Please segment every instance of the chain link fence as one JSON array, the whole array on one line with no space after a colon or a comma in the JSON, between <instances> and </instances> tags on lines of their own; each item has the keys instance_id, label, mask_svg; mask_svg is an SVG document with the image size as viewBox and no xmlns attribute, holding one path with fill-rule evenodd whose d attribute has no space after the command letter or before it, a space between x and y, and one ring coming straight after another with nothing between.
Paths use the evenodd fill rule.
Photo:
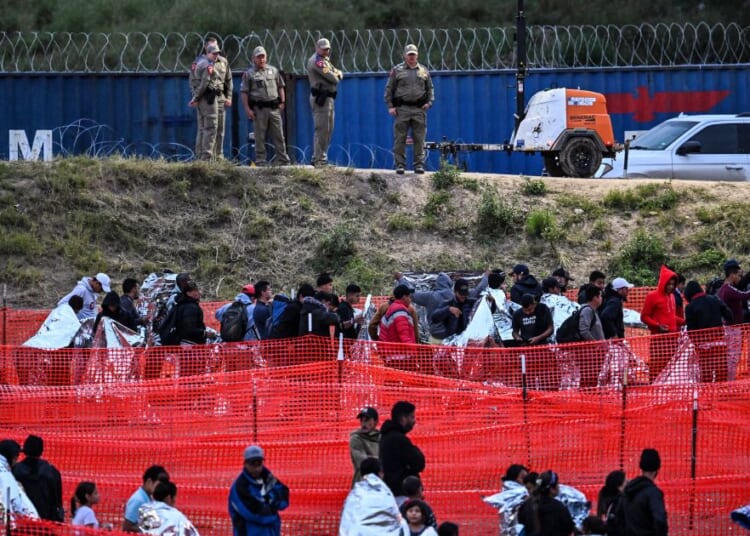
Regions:
<instances>
[{"instance_id":1,"label":"chain link fence","mask_svg":"<svg viewBox=\"0 0 750 536\"><path fill-rule=\"evenodd\" d=\"M251 52L255 46L262 44L269 50L270 62L291 73L304 74L307 58L313 53L316 40L323 36L331 40L333 62L347 72L385 72L401 60L403 48L408 43L415 43L420 48L420 59L431 71L455 71L514 68L515 62L515 27L488 27L484 28L372 30L351 30L332 32L269 30L244 36L228 35L219 38L223 50L234 69L243 69L251 63ZM527 41L528 67L533 68L569 68L738 64L750 63L750 28L735 24L664 24L660 23L622 26L529 26ZM0 32L0 72L10 73L49 72L125 73L185 72L200 52L206 35L195 33L139 33Z\"/></svg>"}]
</instances>

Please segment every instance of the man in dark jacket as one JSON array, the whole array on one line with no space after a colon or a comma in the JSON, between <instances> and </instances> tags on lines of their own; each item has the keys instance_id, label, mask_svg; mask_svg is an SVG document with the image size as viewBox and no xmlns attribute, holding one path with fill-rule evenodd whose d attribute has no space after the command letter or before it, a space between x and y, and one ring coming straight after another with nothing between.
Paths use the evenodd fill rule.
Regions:
<instances>
[{"instance_id":1,"label":"man in dark jacket","mask_svg":"<svg viewBox=\"0 0 750 536\"><path fill-rule=\"evenodd\" d=\"M262 448L257 445L252 445L245 448L243 470L231 486L229 497L229 514L232 522L233 536L253 536L257 535L272 536L281 536L281 520L279 512L289 507L289 488L277 479L264 464L265 454Z\"/></svg>"},{"instance_id":2,"label":"man in dark jacket","mask_svg":"<svg viewBox=\"0 0 750 536\"><path fill-rule=\"evenodd\" d=\"M176 298L175 323L175 328L182 345L205 344L207 332L203 317L203 311L199 304L201 293L195 281L190 280L184 285L183 292ZM180 356L180 376L189 376L204 373L206 368L205 354L201 351L194 352L191 348L184 348Z\"/></svg>"},{"instance_id":3,"label":"man in dark jacket","mask_svg":"<svg viewBox=\"0 0 750 536\"><path fill-rule=\"evenodd\" d=\"M608 339L617 338L621 339L625 337L624 320L624 302L626 302L630 290L634 285L629 283L626 279L619 277L613 280L611 284L606 286L604 293L604 302L599 313L605 338Z\"/></svg>"},{"instance_id":4,"label":"man in dark jacket","mask_svg":"<svg viewBox=\"0 0 750 536\"><path fill-rule=\"evenodd\" d=\"M270 335L270 339L287 339L297 337L299 334L300 314L303 306L303 299L315 296L315 291L311 284L307 283L300 284L297 294L296 299L287 304L279 319L277 324L272 329Z\"/></svg>"},{"instance_id":5,"label":"man in dark jacket","mask_svg":"<svg viewBox=\"0 0 750 536\"><path fill-rule=\"evenodd\" d=\"M686 286L684 294L688 304L685 310L685 318L689 337L694 344L698 359L701 373L700 382L714 382L727 381L728 377L727 342L722 327L724 322L732 324L733 314L730 308L720 299L714 295L707 295L697 281L689 281Z\"/></svg>"},{"instance_id":6,"label":"man in dark jacket","mask_svg":"<svg viewBox=\"0 0 750 536\"><path fill-rule=\"evenodd\" d=\"M60 522L64 522L64 512L62 504L62 482L60 473L53 465L41 458L43 451L43 438L30 434L25 440L22 451L25 455L25 459L13 466L12 472L17 481L22 484L29 498L35 506L40 517L45 520Z\"/></svg>"},{"instance_id":7,"label":"man in dark jacket","mask_svg":"<svg viewBox=\"0 0 750 536\"><path fill-rule=\"evenodd\" d=\"M654 449L643 449L639 466L643 474L628 483L625 488L622 504L622 515L626 528L625 533L629 536L666 536L668 532L667 514L665 509L663 494L654 482L660 468L661 463L659 453Z\"/></svg>"},{"instance_id":8,"label":"man in dark jacket","mask_svg":"<svg viewBox=\"0 0 750 536\"><path fill-rule=\"evenodd\" d=\"M512 301L520 305L523 294L532 294L538 303L543 293L542 287L536 278L530 274L528 266L521 264L517 264L512 270L511 275L513 282L510 292L510 297Z\"/></svg>"},{"instance_id":9,"label":"man in dark jacket","mask_svg":"<svg viewBox=\"0 0 750 536\"><path fill-rule=\"evenodd\" d=\"M430 331L432 336L436 338L443 339L450 336L462 333L469 323L476 299L469 298L470 292L468 282L464 279L456 279L454 286L454 295L452 299L446 302L435 310L431 317ZM442 330L437 328L442 326Z\"/></svg>"},{"instance_id":10,"label":"man in dark jacket","mask_svg":"<svg viewBox=\"0 0 750 536\"><path fill-rule=\"evenodd\" d=\"M315 297L305 297L303 301L298 322L298 335L302 336L308 334L312 334L324 337L330 337L330 326L338 326L338 316L331 310L334 299L332 294L320 291L315 294Z\"/></svg>"},{"instance_id":11,"label":"man in dark jacket","mask_svg":"<svg viewBox=\"0 0 750 536\"><path fill-rule=\"evenodd\" d=\"M418 476L425 469L425 458L420 449L413 444L407 436L416 424L415 407L411 402L399 401L391 408L391 419L385 421L381 429L380 449L379 455L384 475L384 480L395 497L399 506L407 499L402 487L404 479L408 476Z\"/></svg>"}]
</instances>

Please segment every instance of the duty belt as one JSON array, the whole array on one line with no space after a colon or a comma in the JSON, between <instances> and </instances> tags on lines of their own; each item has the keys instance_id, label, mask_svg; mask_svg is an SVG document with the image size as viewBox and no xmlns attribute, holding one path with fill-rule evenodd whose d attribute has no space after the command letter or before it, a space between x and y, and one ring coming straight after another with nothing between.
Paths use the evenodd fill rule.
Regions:
<instances>
[{"instance_id":1,"label":"duty belt","mask_svg":"<svg viewBox=\"0 0 750 536\"><path fill-rule=\"evenodd\" d=\"M275 109L279 108L280 103L280 99L276 99L269 101L259 101L251 100L249 103L251 108L266 108Z\"/></svg>"}]
</instances>

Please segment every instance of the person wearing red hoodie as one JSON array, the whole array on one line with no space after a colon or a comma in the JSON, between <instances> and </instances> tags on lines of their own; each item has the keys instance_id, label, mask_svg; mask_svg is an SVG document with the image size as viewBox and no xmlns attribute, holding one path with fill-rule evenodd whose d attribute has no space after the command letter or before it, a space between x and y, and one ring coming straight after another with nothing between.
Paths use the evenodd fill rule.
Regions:
<instances>
[{"instance_id":1,"label":"person wearing red hoodie","mask_svg":"<svg viewBox=\"0 0 750 536\"><path fill-rule=\"evenodd\" d=\"M380 321L380 328L378 340L381 342L416 344L415 333L412 316L408 309L411 302L411 289L406 285L400 284L394 289L393 294L395 298Z\"/></svg>"},{"instance_id":2,"label":"person wearing red hoodie","mask_svg":"<svg viewBox=\"0 0 750 536\"><path fill-rule=\"evenodd\" d=\"M650 340L649 377L652 383L675 353L678 341L678 331L685 319L678 315L674 292L677 280L677 274L662 264L660 271L658 284L655 290L646 295L641 313L641 320L648 328L652 336Z\"/></svg>"}]
</instances>

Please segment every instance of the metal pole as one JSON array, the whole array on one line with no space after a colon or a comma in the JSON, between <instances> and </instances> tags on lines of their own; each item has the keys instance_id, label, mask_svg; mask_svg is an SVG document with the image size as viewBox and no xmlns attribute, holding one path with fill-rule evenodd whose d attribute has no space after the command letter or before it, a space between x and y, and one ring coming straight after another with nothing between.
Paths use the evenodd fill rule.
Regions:
<instances>
[{"instance_id":1,"label":"metal pole","mask_svg":"<svg viewBox=\"0 0 750 536\"><path fill-rule=\"evenodd\" d=\"M256 443L258 442L258 413L257 384L257 380L254 374L253 376L252 404L253 432L253 442Z\"/></svg>"},{"instance_id":2,"label":"metal pole","mask_svg":"<svg viewBox=\"0 0 750 536\"><path fill-rule=\"evenodd\" d=\"M530 433L528 419L528 399L527 384L526 361L526 357L525 353L520 354L521 360L522 384L523 413L524 429L527 449L527 466L532 467L531 456Z\"/></svg>"},{"instance_id":3,"label":"metal pole","mask_svg":"<svg viewBox=\"0 0 750 536\"><path fill-rule=\"evenodd\" d=\"M626 360L625 369L623 375L622 395L621 416L620 450L620 465L619 463L620 470L624 470L624 452L625 448L626 426L627 391L628 373L628 363Z\"/></svg>"},{"instance_id":4,"label":"metal pole","mask_svg":"<svg viewBox=\"0 0 750 536\"><path fill-rule=\"evenodd\" d=\"M526 22L524 12L524 0L518 0L518 4L516 22L517 31L516 40L516 58L517 62L516 69L516 112L514 116L515 120L515 128L516 132L524 117L525 109L525 100L524 95L527 66L526 41L527 34L526 29Z\"/></svg>"},{"instance_id":5,"label":"metal pole","mask_svg":"<svg viewBox=\"0 0 750 536\"><path fill-rule=\"evenodd\" d=\"M694 519L695 497L696 464L697 462L697 432L698 410L698 390L696 387L693 394L692 426L691 455L691 489L689 509L689 530L693 531Z\"/></svg>"}]
</instances>

